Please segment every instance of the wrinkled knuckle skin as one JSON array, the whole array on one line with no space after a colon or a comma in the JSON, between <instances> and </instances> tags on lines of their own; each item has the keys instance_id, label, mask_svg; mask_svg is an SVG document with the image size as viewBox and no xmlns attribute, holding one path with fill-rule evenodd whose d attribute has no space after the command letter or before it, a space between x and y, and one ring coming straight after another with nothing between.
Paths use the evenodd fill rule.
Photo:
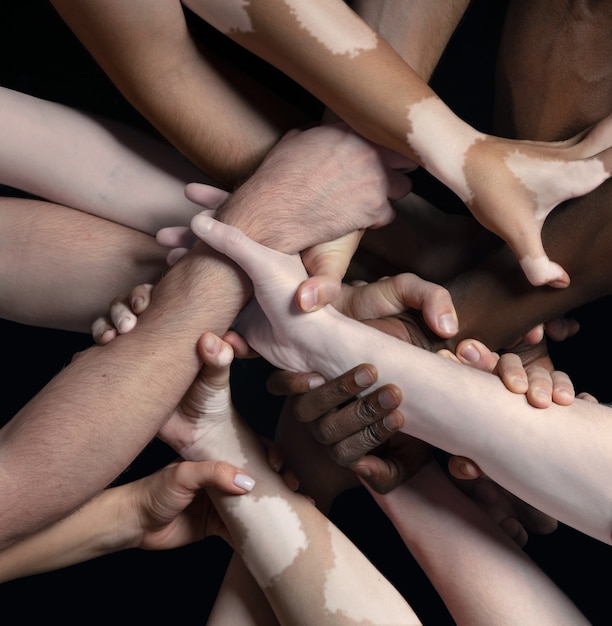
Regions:
<instances>
[{"instance_id":1,"label":"wrinkled knuckle skin","mask_svg":"<svg viewBox=\"0 0 612 626\"><path fill-rule=\"evenodd\" d=\"M382 417L378 408L367 400L365 399L358 401L357 406L356 415L360 423L369 426L371 425Z\"/></svg>"}]
</instances>

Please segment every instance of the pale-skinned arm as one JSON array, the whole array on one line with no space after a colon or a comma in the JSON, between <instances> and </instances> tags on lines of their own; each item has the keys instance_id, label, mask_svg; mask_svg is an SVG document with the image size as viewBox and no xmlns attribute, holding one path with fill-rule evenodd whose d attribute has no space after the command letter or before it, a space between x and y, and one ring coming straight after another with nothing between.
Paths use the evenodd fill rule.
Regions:
<instances>
[{"instance_id":1,"label":"pale-skinned arm","mask_svg":"<svg viewBox=\"0 0 612 626\"><path fill-rule=\"evenodd\" d=\"M544 410L530 406L524 396L511 393L496 376L470 368L416 347L342 315L331 307L303 316L286 308L305 273L298 257L290 258L265 249L214 220L203 217L194 223L205 242L228 254L251 274L259 303L273 324L265 323L255 330L263 321L254 305L241 317L240 329L255 349L280 368L295 371L317 372L331 379L363 362L373 362L378 371L378 384L395 383L401 388L403 399L398 408L404 417L402 431L450 453L473 459L490 478L538 509L606 543L610 543L609 525L612 518L612 499L609 494L608 474L610 409L577 398L570 406L551 405ZM334 350L317 351L316 345L335 346Z\"/></svg>"},{"instance_id":2,"label":"pale-skinned arm","mask_svg":"<svg viewBox=\"0 0 612 626\"><path fill-rule=\"evenodd\" d=\"M0 154L0 183L19 189L53 202L94 214L153 235L163 226L186 225L200 208L183 195L184 186L190 182L212 182L203 173L176 150L161 140L118 122L5 88L0 88L0 105L3 111L0 128L3 138Z\"/></svg>"}]
</instances>

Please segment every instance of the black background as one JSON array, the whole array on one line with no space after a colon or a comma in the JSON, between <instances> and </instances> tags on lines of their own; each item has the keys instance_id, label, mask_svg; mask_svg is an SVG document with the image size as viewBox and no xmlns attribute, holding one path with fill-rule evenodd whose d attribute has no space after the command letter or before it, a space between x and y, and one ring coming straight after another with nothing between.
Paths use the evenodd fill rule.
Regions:
<instances>
[{"instance_id":1,"label":"black background","mask_svg":"<svg viewBox=\"0 0 612 626\"><path fill-rule=\"evenodd\" d=\"M46 620L72 624L112 618L119 623L205 622L231 551L223 542L214 538L169 552L128 551L54 572L4 584L0 589L0 605L4 623L32 623ZM125 101L46 2L34 0L3 0L0 10L0 85L126 121L147 130L151 128ZM505 4L475 1L453 40L433 81L437 92L465 119L484 132L489 128L495 45ZM432 589L406 553L389 522L360 490L343 494L332 511L332 519L354 540L406 596L425 624L445 625L453 623ZM526 549L595 624L609 624L608 611L610 548L563 526L554 534L546 537L531 536ZM3 343L3 381L2 424L6 421L80 350L92 343L87 335L40 329L0 320ZM608 349L607 333L603 332L610 308L608 298L575 311L582 328L578 336L551 348L558 368L570 373L578 391L588 390L603 401L611 400L606 378L594 356ZM264 381L270 369L264 362L238 363L234 369L235 401L260 431L271 433L279 404L264 391ZM174 456L161 444L153 442L118 480L125 481L144 475L169 461Z\"/></svg>"}]
</instances>

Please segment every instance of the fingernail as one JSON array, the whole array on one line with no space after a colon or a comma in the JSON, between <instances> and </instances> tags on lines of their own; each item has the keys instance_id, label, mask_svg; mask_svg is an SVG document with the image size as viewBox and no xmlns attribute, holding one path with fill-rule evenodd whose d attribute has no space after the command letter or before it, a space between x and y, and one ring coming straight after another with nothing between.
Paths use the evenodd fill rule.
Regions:
<instances>
[{"instance_id":1,"label":"fingernail","mask_svg":"<svg viewBox=\"0 0 612 626\"><path fill-rule=\"evenodd\" d=\"M471 363L477 363L480 359L480 353L474 345L470 343L464 347L460 350L459 355L467 361Z\"/></svg>"},{"instance_id":2,"label":"fingernail","mask_svg":"<svg viewBox=\"0 0 612 626\"><path fill-rule=\"evenodd\" d=\"M309 312L316 308L318 304L318 289L311 286L306 286L300 293L300 307L302 311Z\"/></svg>"},{"instance_id":3,"label":"fingernail","mask_svg":"<svg viewBox=\"0 0 612 626\"><path fill-rule=\"evenodd\" d=\"M139 311L142 307L144 304L144 298L140 296L133 298L131 305L132 305L132 309L135 311Z\"/></svg>"},{"instance_id":4,"label":"fingernail","mask_svg":"<svg viewBox=\"0 0 612 626\"><path fill-rule=\"evenodd\" d=\"M396 396L392 392L387 389L383 389L378 395L378 401L382 409L391 409L396 408L398 404Z\"/></svg>"},{"instance_id":5,"label":"fingernail","mask_svg":"<svg viewBox=\"0 0 612 626\"><path fill-rule=\"evenodd\" d=\"M369 369L364 367L365 368L359 368L355 373L354 379L357 385L364 388L371 386L375 381L374 377Z\"/></svg>"},{"instance_id":6,"label":"fingernail","mask_svg":"<svg viewBox=\"0 0 612 626\"><path fill-rule=\"evenodd\" d=\"M355 473L359 476L365 479L369 479L372 475L371 471L369 467L357 465L352 468Z\"/></svg>"},{"instance_id":7,"label":"fingernail","mask_svg":"<svg viewBox=\"0 0 612 626\"><path fill-rule=\"evenodd\" d=\"M133 322L132 318L127 316L120 319L119 318L117 325L117 329L121 332L127 332L132 329Z\"/></svg>"},{"instance_id":8,"label":"fingernail","mask_svg":"<svg viewBox=\"0 0 612 626\"><path fill-rule=\"evenodd\" d=\"M236 486L243 489L248 492L252 490L255 484L255 480L247 475L239 473L235 475L233 482Z\"/></svg>"},{"instance_id":9,"label":"fingernail","mask_svg":"<svg viewBox=\"0 0 612 626\"><path fill-rule=\"evenodd\" d=\"M207 352L214 354L218 353L219 347L218 339L216 336L209 334L204 337L204 346Z\"/></svg>"},{"instance_id":10,"label":"fingernail","mask_svg":"<svg viewBox=\"0 0 612 626\"><path fill-rule=\"evenodd\" d=\"M314 375L310 377L308 381L309 389L313 389L317 388L321 386L325 383L325 378L319 375Z\"/></svg>"},{"instance_id":11,"label":"fingernail","mask_svg":"<svg viewBox=\"0 0 612 626\"><path fill-rule=\"evenodd\" d=\"M402 418L395 412L383 417L383 423L386 429L391 432L399 430L403 424Z\"/></svg>"},{"instance_id":12,"label":"fingernail","mask_svg":"<svg viewBox=\"0 0 612 626\"><path fill-rule=\"evenodd\" d=\"M191 226L192 231L196 234L206 234L211 230L212 226L212 219L207 217L203 215L197 215L192 219Z\"/></svg>"},{"instance_id":13,"label":"fingernail","mask_svg":"<svg viewBox=\"0 0 612 626\"><path fill-rule=\"evenodd\" d=\"M454 315L448 314L440 316L438 321L440 329L449 334L455 334L458 330L458 324L457 320Z\"/></svg>"}]
</instances>

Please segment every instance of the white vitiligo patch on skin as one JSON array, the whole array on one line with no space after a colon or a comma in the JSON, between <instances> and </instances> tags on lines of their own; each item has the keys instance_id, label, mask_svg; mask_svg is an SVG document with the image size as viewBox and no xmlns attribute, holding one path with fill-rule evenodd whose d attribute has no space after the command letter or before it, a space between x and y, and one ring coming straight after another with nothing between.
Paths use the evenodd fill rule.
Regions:
<instances>
[{"instance_id":1,"label":"white vitiligo patch on skin","mask_svg":"<svg viewBox=\"0 0 612 626\"><path fill-rule=\"evenodd\" d=\"M321 2L317 0L284 0L301 27L324 46L328 51L335 55L347 55L352 58L356 56L362 51L371 50L377 47L378 39L376 33L359 17L343 3L331 4ZM337 25L341 25L340 30Z\"/></svg>"},{"instance_id":2,"label":"white vitiligo patch on skin","mask_svg":"<svg viewBox=\"0 0 612 626\"><path fill-rule=\"evenodd\" d=\"M247 567L262 588L270 587L308 546L308 540L297 514L283 497L269 496L258 497L248 494L232 500L230 506L232 514L242 521L247 533L242 542L242 556ZM273 520L273 523L253 524L253 520Z\"/></svg>"},{"instance_id":3,"label":"white vitiligo patch on skin","mask_svg":"<svg viewBox=\"0 0 612 626\"><path fill-rule=\"evenodd\" d=\"M486 135L475 130L455 115L438 97L433 96L424 99L408 107L407 117L412 129L418 129L418 134L413 131L407 133L407 142L422 160L424 168L450 188L467 204L473 198L463 167L466 155L471 146L478 141L486 139Z\"/></svg>"},{"instance_id":4,"label":"white vitiligo patch on skin","mask_svg":"<svg viewBox=\"0 0 612 626\"><path fill-rule=\"evenodd\" d=\"M609 178L610 174L606 170L603 163L595 158L576 161L565 161L557 159L534 158L517 150L506 156L505 163L509 169L536 198L535 219L543 222L552 209L563 200L580 196L592 190ZM543 185L540 181L552 181Z\"/></svg>"},{"instance_id":5,"label":"white vitiligo patch on skin","mask_svg":"<svg viewBox=\"0 0 612 626\"><path fill-rule=\"evenodd\" d=\"M529 278L530 282L535 285L540 285L547 284L552 281L558 279L563 270L559 265L551 261L545 256L535 258L525 255L518 260L525 273Z\"/></svg>"},{"instance_id":6,"label":"white vitiligo patch on skin","mask_svg":"<svg viewBox=\"0 0 612 626\"><path fill-rule=\"evenodd\" d=\"M247 10L250 0L182 0L182 3L208 22L218 30L225 34L233 31L246 32L253 32L253 27Z\"/></svg>"}]
</instances>

